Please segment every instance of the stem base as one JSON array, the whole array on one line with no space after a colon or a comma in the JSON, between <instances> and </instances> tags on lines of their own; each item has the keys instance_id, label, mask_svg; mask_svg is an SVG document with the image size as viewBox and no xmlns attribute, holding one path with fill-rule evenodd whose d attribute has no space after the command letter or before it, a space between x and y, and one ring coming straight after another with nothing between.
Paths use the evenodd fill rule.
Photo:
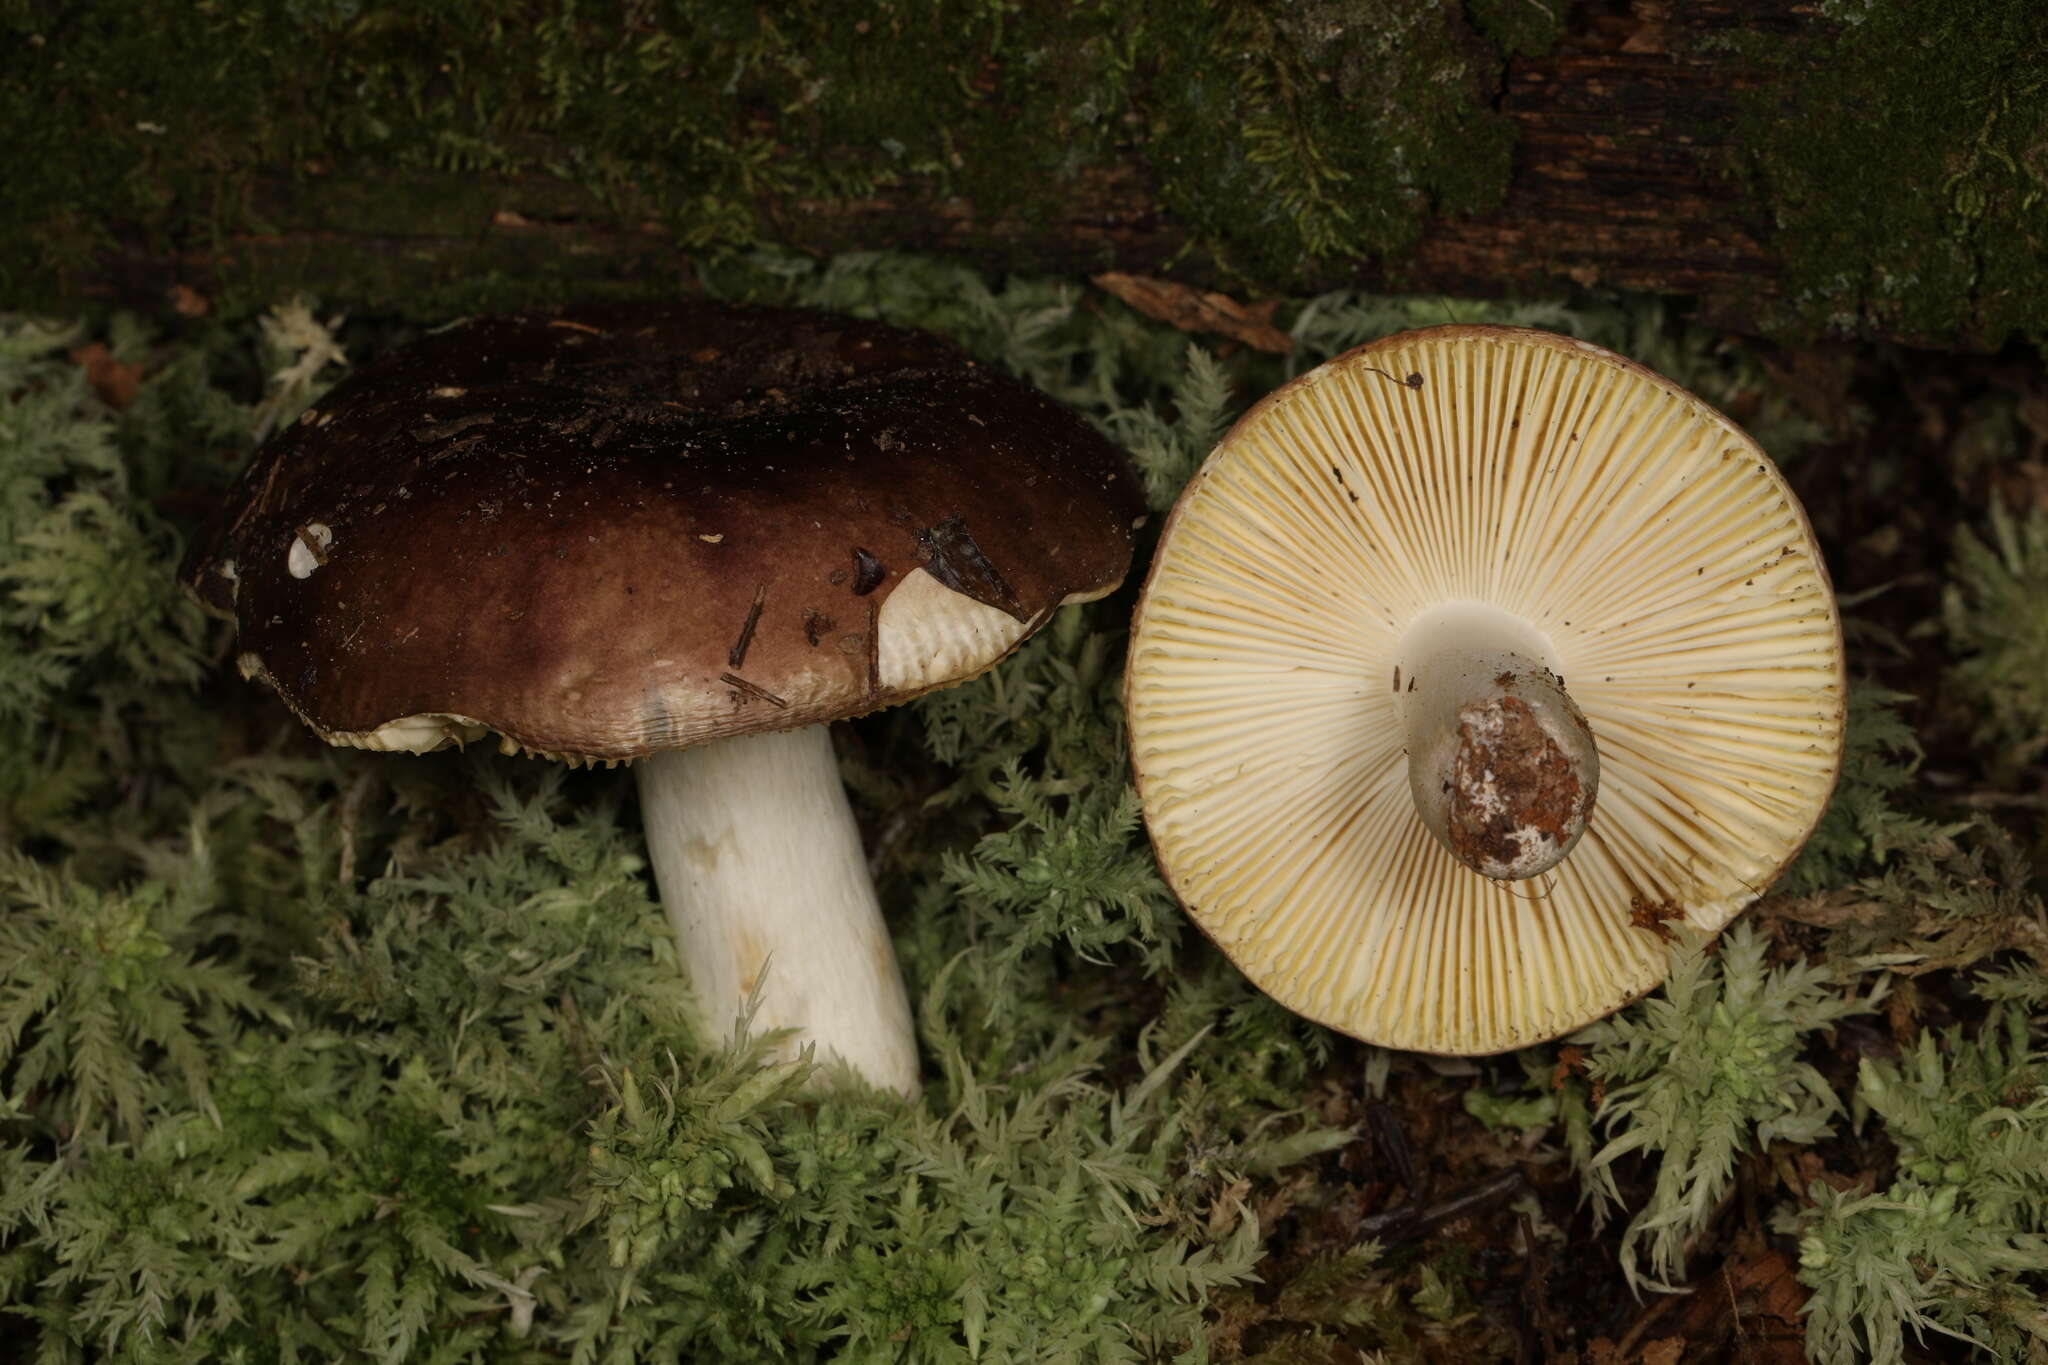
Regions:
<instances>
[{"instance_id":1,"label":"stem base","mask_svg":"<svg viewBox=\"0 0 2048 1365\"><path fill-rule=\"evenodd\" d=\"M913 1096L919 1091L918 1063L907 997L840 777L826 726L788 732L750 735L653 755L635 764L651 861L681 957L705 1020L719 1037L730 1040L750 999L756 999L749 1031L793 1030L787 1051L815 1042L820 1061L840 1060L876 1086Z\"/></svg>"}]
</instances>

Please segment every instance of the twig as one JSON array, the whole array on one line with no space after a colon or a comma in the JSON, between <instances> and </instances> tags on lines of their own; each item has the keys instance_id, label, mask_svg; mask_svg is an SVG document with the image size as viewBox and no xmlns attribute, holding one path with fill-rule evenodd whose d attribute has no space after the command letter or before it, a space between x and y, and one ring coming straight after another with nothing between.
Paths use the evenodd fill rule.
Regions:
<instances>
[{"instance_id":1,"label":"twig","mask_svg":"<svg viewBox=\"0 0 2048 1365\"><path fill-rule=\"evenodd\" d=\"M1373 1240L1386 1244L1420 1239L1451 1223L1477 1214L1507 1202L1530 1189L1519 1169L1511 1169L1419 1209L1412 1203L1362 1220L1355 1241Z\"/></svg>"}]
</instances>

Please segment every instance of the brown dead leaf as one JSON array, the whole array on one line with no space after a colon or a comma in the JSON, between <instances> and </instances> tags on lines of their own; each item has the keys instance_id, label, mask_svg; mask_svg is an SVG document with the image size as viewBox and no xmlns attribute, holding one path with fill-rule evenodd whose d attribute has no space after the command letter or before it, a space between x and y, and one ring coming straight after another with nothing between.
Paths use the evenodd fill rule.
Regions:
<instances>
[{"instance_id":1,"label":"brown dead leaf","mask_svg":"<svg viewBox=\"0 0 2048 1365\"><path fill-rule=\"evenodd\" d=\"M1902 978L1895 981L1885 1004L1885 1017L1893 1042L1902 1048L1910 1044L1917 1034L1922 995L1912 978Z\"/></svg>"},{"instance_id":2,"label":"brown dead leaf","mask_svg":"<svg viewBox=\"0 0 2048 1365\"><path fill-rule=\"evenodd\" d=\"M1840 1193L1871 1193L1876 1187L1875 1173L1867 1171L1855 1177L1828 1169L1820 1155L1810 1150L1796 1149L1780 1144L1775 1147L1772 1156L1772 1165L1780 1181L1804 1207L1812 1203L1807 1194L1814 1182L1821 1182Z\"/></svg>"},{"instance_id":3,"label":"brown dead leaf","mask_svg":"<svg viewBox=\"0 0 2048 1365\"><path fill-rule=\"evenodd\" d=\"M1896 523L1890 523L1875 530L1857 540L1855 544L1858 549L1874 558L1883 559L1896 555L1905 543L1905 535Z\"/></svg>"},{"instance_id":4,"label":"brown dead leaf","mask_svg":"<svg viewBox=\"0 0 2048 1365\"><path fill-rule=\"evenodd\" d=\"M1585 1060L1586 1052L1584 1047L1572 1044L1564 1044L1559 1047L1556 1064L1552 1072L1551 1083L1553 1089L1562 1089L1567 1077L1574 1074L1583 1075L1586 1070Z\"/></svg>"},{"instance_id":5,"label":"brown dead leaf","mask_svg":"<svg viewBox=\"0 0 2048 1365\"><path fill-rule=\"evenodd\" d=\"M1263 1237L1269 1237L1284 1217L1298 1205L1307 1203L1318 1187L1318 1176L1312 1171L1302 1171L1264 1192L1256 1200L1253 1210L1259 1221Z\"/></svg>"},{"instance_id":6,"label":"brown dead leaf","mask_svg":"<svg viewBox=\"0 0 2048 1365\"><path fill-rule=\"evenodd\" d=\"M185 318L197 318L205 316L210 310L210 299L183 283L173 285L166 293L174 312Z\"/></svg>"},{"instance_id":7,"label":"brown dead leaf","mask_svg":"<svg viewBox=\"0 0 2048 1365\"><path fill-rule=\"evenodd\" d=\"M1252 1186L1247 1178L1239 1177L1222 1190L1211 1204L1206 1221L1208 1233L1212 1240L1220 1242L1226 1238L1248 1211L1244 1201Z\"/></svg>"},{"instance_id":8,"label":"brown dead leaf","mask_svg":"<svg viewBox=\"0 0 2048 1365\"><path fill-rule=\"evenodd\" d=\"M2017 417L2031 435L2030 455L2037 456L2048 452L2048 393L2037 389L2029 389L2020 396L2017 408Z\"/></svg>"},{"instance_id":9,"label":"brown dead leaf","mask_svg":"<svg viewBox=\"0 0 2048 1365\"><path fill-rule=\"evenodd\" d=\"M1105 272L1092 277L1093 283L1145 315L1190 333L1211 333L1226 336L1262 351L1290 354L1293 340L1270 321L1278 305L1278 299L1247 306L1221 293L1200 291L1177 282L1119 272Z\"/></svg>"},{"instance_id":10,"label":"brown dead leaf","mask_svg":"<svg viewBox=\"0 0 2048 1365\"><path fill-rule=\"evenodd\" d=\"M1803 1336L1803 1309L1811 1292L1797 1279L1797 1265L1781 1251L1770 1250L1741 1266L1730 1278L1739 1297L1745 1297L1752 1318L1775 1319L1771 1322L1751 1323L1752 1333L1761 1326Z\"/></svg>"},{"instance_id":11,"label":"brown dead leaf","mask_svg":"<svg viewBox=\"0 0 2048 1365\"><path fill-rule=\"evenodd\" d=\"M1763 918L1773 918L1814 927L1832 929L1848 923L1873 924L1886 912L1883 905L1853 891L1842 890L1817 893L1799 898L1770 897L1758 903L1755 914Z\"/></svg>"},{"instance_id":12,"label":"brown dead leaf","mask_svg":"<svg viewBox=\"0 0 2048 1365\"><path fill-rule=\"evenodd\" d=\"M1803 1307L1810 1293L1797 1279L1797 1265L1780 1250L1763 1250L1755 1254L1731 1257L1717 1272L1703 1277L1685 1300L1675 1328L1682 1334L1671 1339L1689 1347L1692 1359L1733 1359L1758 1365L1805 1365ZM1650 1362L1652 1347L1646 1347L1642 1359Z\"/></svg>"},{"instance_id":13,"label":"brown dead leaf","mask_svg":"<svg viewBox=\"0 0 2048 1365\"><path fill-rule=\"evenodd\" d=\"M1670 5L1663 0L1635 0L1632 9L1635 26L1621 45L1621 52L1635 54L1662 54L1670 51L1670 37L1666 21L1670 16Z\"/></svg>"},{"instance_id":14,"label":"brown dead leaf","mask_svg":"<svg viewBox=\"0 0 2048 1365\"><path fill-rule=\"evenodd\" d=\"M2027 459L1992 470L1991 482L2009 508L2022 517L2036 510L2048 512L2048 465L2038 460Z\"/></svg>"},{"instance_id":15,"label":"brown dead leaf","mask_svg":"<svg viewBox=\"0 0 2048 1365\"><path fill-rule=\"evenodd\" d=\"M85 369L87 382L101 401L116 409L123 409L133 402L138 394L142 369L141 364L123 364L115 360L103 342L94 342L69 350L68 358Z\"/></svg>"},{"instance_id":16,"label":"brown dead leaf","mask_svg":"<svg viewBox=\"0 0 2048 1365\"><path fill-rule=\"evenodd\" d=\"M1894 918L1892 950L1911 956L1890 965L1895 977L1909 977L1967 966L1996 953L2015 949L2048 964L2048 924L2027 917L2005 916L1952 921L1931 907L1918 907L1908 922L1903 913L1849 889L1795 898L1769 897L1759 903L1754 913L1762 920L1788 922L1830 930L1849 924L1872 926Z\"/></svg>"},{"instance_id":17,"label":"brown dead leaf","mask_svg":"<svg viewBox=\"0 0 2048 1365\"><path fill-rule=\"evenodd\" d=\"M1673 942L1676 936L1668 926L1669 921L1683 917L1684 910L1672 901L1653 902L1638 894L1631 897L1630 912L1632 926L1653 932L1661 942Z\"/></svg>"},{"instance_id":18,"label":"brown dead leaf","mask_svg":"<svg viewBox=\"0 0 2048 1365\"><path fill-rule=\"evenodd\" d=\"M1639 1358L1642 1365L1677 1365L1682 1358L1686 1344L1685 1338L1673 1336L1646 1343Z\"/></svg>"},{"instance_id":19,"label":"brown dead leaf","mask_svg":"<svg viewBox=\"0 0 2048 1365\"><path fill-rule=\"evenodd\" d=\"M1586 1356L1588 1365L1625 1365L1626 1353L1612 1340L1605 1337L1596 1337L1588 1345Z\"/></svg>"},{"instance_id":20,"label":"brown dead leaf","mask_svg":"<svg viewBox=\"0 0 2048 1365\"><path fill-rule=\"evenodd\" d=\"M1590 1084L1589 1101L1593 1109L1598 1110L1604 1103L1604 1078L1588 1076L1587 1053L1583 1047L1571 1044L1560 1045L1557 1064L1553 1068L1551 1079L1552 1089L1562 1089L1566 1078L1573 1075L1588 1077Z\"/></svg>"},{"instance_id":21,"label":"brown dead leaf","mask_svg":"<svg viewBox=\"0 0 2048 1365\"><path fill-rule=\"evenodd\" d=\"M1860 419L1852 385L1856 372L1852 355L1845 350L1822 348L1775 353L1760 349L1757 357L1766 372L1805 414L1823 425L1833 439L1848 439Z\"/></svg>"}]
</instances>

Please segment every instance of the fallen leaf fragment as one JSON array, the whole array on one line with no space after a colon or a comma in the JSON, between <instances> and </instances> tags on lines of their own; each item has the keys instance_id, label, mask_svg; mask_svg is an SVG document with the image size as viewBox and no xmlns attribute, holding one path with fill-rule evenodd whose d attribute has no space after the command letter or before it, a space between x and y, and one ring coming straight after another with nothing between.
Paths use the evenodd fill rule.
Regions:
<instances>
[{"instance_id":1,"label":"fallen leaf fragment","mask_svg":"<svg viewBox=\"0 0 2048 1365\"><path fill-rule=\"evenodd\" d=\"M1765 1250L1732 1258L1714 1274L1703 1277L1682 1311L1677 1340L1692 1347L1685 1359L1731 1358L1760 1365L1805 1365L1804 1308L1810 1293L1797 1279L1797 1265L1780 1250ZM1643 1358L1648 1361L1651 1347L1646 1347Z\"/></svg>"},{"instance_id":2,"label":"fallen leaf fragment","mask_svg":"<svg viewBox=\"0 0 2048 1365\"><path fill-rule=\"evenodd\" d=\"M1668 926L1668 921L1682 919L1684 911L1673 902L1652 902L1640 895L1631 896L1631 926L1653 932L1660 941L1667 943L1674 941L1676 936Z\"/></svg>"},{"instance_id":3,"label":"fallen leaf fragment","mask_svg":"<svg viewBox=\"0 0 2048 1365\"><path fill-rule=\"evenodd\" d=\"M1551 1078L1552 1089L1562 1089L1567 1078L1572 1075L1584 1075L1586 1071L1586 1052L1584 1047L1571 1044L1560 1045Z\"/></svg>"},{"instance_id":4,"label":"fallen leaf fragment","mask_svg":"<svg viewBox=\"0 0 2048 1365\"><path fill-rule=\"evenodd\" d=\"M180 316L188 318L204 317L210 310L210 299L189 286L180 283L172 286L166 293L174 311Z\"/></svg>"},{"instance_id":5,"label":"fallen leaf fragment","mask_svg":"<svg viewBox=\"0 0 2048 1365\"><path fill-rule=\"evenodd\" d=\"M1288 355L1292 349L1292 339L1271 322L1279 300L1271 300L1247 306L1223 294L1198 290L1178 282L1109 271L1092 277L1092 282L1146 316L1188 332L1220 334L1262 351Z\"/></svg>"},{"instance_id":6,"label":"fallen leaf fragment","mask_svg":"<svg viewBox=\"0 0 2048 1365\"><path fill-rule=\"evenodd\" d=\"M1667 1337L1645 1344L1640 1357L1642 1365L1677 1365L1682 1358L1686 1341L1679 1337Z\"/></svg>"},{"instance_id":7,"label":"fallen leaf fragment","mask_svg":"<svg viewBox=\"0 0 2048 1365\"><path fill-rule=\"evenodd\" d=\"M68 358L85 369L87 382L102 402L115 409L123 409L133 402L139 391L142 368L140 364L123 364L117 361L103 342L94 342L69 350Z\"/></svg>"}]
</instances>

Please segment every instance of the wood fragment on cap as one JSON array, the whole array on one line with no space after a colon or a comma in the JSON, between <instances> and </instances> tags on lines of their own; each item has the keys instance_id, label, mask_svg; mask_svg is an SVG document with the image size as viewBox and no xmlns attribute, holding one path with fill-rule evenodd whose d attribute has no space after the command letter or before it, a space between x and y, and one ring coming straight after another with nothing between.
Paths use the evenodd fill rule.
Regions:
<instances>
[{"instance_id":1,"label":"wood fragment on cap","mask_svg":"<svg viewBox=\"0 0 2048 1365\"><path fill-rule=\"evenodd\" d=\"M748 696L763 700L780 709L787 709L789 702L776 694L731 672L725 672L720 675L720 681Z\"/></svg>"},{"instance_id":2,"label":"wood fragment on cap","mask_svg":"<svg viewBox=\"0 0 2048 1365\"><path fill-rule=\"evenodd\" d=\"M879 659L879 606L871 600L867 607L866 658L867 687L870 694L879 694L881 690L881 679Z\"/></svg>"},{"instance_id":3,"label":"wood fragment on cap","mask_svg":"<svg viewBox=\"0 0 2048 1365\"><path fill-rule=\"evenodd\" d=\"M762 613L766 591L766 584L757 587L749 609L737 638L728 653L728 665L735 670L742 667Z\"/></svg>"}]
</instances>

